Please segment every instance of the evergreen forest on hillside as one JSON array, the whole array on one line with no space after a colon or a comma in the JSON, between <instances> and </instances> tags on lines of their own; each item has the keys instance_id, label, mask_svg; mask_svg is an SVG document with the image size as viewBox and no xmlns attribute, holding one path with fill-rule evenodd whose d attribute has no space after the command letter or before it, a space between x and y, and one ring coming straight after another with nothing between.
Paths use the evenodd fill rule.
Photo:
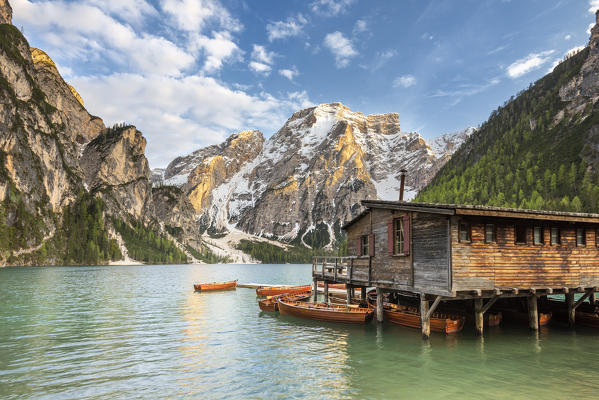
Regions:
<instances>
[{"instance_id":1,"label":"evergreen forest on hillside","mask_svg":"<svg viewBox=\"0 0 599 400\"><path fill-rule=\"evenodd\" d=\"M312 264L312 256L345 256L347 253L347 239L339 244L339 248L335 250L326 250L321 248L317 249L311 249L304 246L290 245L285 248L266 242L253 241L242 239L237 248L247 254L249 254L255 259L266 264L287 264L285 263L298 264L304 263Z\"/></svg>"},{"instance_id":2,"label":"evergreen forest on hillside","mask_svg":"<svg viewBox=\"0 0 599 400\"><path fill-rule=\"evenodd\" d=\"M10 225L0 224L0 246L2 251L9 251L8 263L12 263L19 257L28 264L33 265L55 264L70 265L91 265L104 264L109 261L122 259L122 255L116 240L109 238L105 224L104 213L105 206L103 201L86 193L82 190L75 201L64 209L62 220L55 232L45 241L38 246L31 244L42 242L45 225L42 216L35 216L27 209L20 193L11 188L9 195L0 207L0 223L10 214L14 215L15 224ZM16 255L12 250L29 247L31 251ZM45 218L52 219L54 223L58 223L57 215L51 214Z\"/></svg>"},{"instance_id":3,"label":"evergreen forest on hillside","mask_svg":"<svg viewBox=\"0 0 599 400\"><path fill-rule=\"evenodd\" d=\"M599 179L582 157L586 137L592 126L599 124L599 112L589 105L583 115L566 116L558 123L554 122L555 115L566 105L559 97L559 88L573 78L579 71L589 52L587 48L562 62L550 73L494 111L488 120L464 144L438 173L428 186L420 192L414 201L460 204L477 204L503 207L584 212L597 212L599 208Z\"/></svg>"},{"instance_id":4,"label":"evergreen forest on hillside","mask_svg":"<svg viewBox=\"0 0 599 400\"><path fill-rule=\"evenodd\" d=\"M161 264L165 263L172 264L179 264L188 262L185 252L178 248L172 240L156 232L142 222L137 220L131 219L129 223L117 218L113 218L112 222L116 230L121 236L128 251L130 257L138 261L154 264Z\"/></svg>"}]
</instances>

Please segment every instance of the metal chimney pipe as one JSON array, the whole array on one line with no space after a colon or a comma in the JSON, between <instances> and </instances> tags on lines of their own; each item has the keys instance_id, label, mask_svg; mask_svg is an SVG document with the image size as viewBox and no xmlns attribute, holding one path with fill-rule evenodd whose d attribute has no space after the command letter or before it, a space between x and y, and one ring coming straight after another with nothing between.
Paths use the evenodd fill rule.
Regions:
<instances>
[{"instance_id":1,"label":"metal chimney pipe","mask_svg":"<svg viewBox=\"0 0 599 400\"><path fill-rule=\"evenodd\" d=\"M400 172L401 181L400 186L399 201L401 202L403 201L404 193L405 176L407 172L405 169L401 169Z\"/></svg>"}]
</instances>

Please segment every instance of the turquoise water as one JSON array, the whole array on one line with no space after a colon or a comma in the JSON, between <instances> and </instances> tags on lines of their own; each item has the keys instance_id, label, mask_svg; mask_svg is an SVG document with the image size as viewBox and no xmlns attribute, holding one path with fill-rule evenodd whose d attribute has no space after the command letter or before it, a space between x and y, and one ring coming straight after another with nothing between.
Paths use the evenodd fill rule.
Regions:
<instances>
[{"instance_id":1,"label":"turquoise water","mask_svg":"<svg viewBox=\"0 0 599 400\"><path fill-rule=\"evenodd\" d=\"M365 326L348 326L308 321L259 312L254 290L249 289L201 294L192 292L193 282L236 279L242 282L309 283L310 265L185 265L178 266L0 268L0 399L73 399L172 398L418 398L436 399L454 398L598 398L599 374L594 368L599 355L599 330L580 327L573 331L557 326L546 327L538 335L530 333L525 324L486 329L485 338L477 338L471 328L451 337L433 333L430 342L422 342L419 330L373 322Z\"/></svg>"}]
</instances>

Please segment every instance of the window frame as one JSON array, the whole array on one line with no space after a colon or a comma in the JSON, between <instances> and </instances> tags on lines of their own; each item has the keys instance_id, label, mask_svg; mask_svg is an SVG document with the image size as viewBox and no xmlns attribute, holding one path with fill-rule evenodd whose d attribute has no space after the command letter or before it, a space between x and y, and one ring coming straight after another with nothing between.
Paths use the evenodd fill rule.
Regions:
<instances>
[{"instance_id":1,"label":"window frame","mask_svg":"<svg viewBox=\"0 0 599 400\"><path fill-rule=\"evenodd\" d=\"M514 243L517 245L527 245L528 243L528 230L529 226L527 224L523 223L515 223L514 226ZM524 241L518 241L518 228L523 229L524 231Z\"/></svg>"},{"instance_id":2,"label":"window frame","mask_svg":"<svg viewBox=\"0 0 599 400\"><path fill-rule=\"evenodd\" d=\"M550 232L550 245L553 246L557 246L561 245L561 228L557 227L551 227ZM557 232L556 239L557 239L555 243L553 240L553 235L554 231Z\"/></svg>"},{"instance_id":3,"label":"window frame","mask_svg":"<svg viewBox=\"0 0 599 400\"><path fill-rule=\"evenodd\" d=\"M361 234L360 239L362 243L360 247L362 251L361 252L360 257L369 257L370 255L370 235L366 234L367 235L362 235ZM366 245L364 245L364 238L366 238Z\"/></svg>"},{"instance_id":4,"label":"window frame","mask_svg":"<svg viewBox=\"0 0 599 400\"><path fill-rule=\"evenodd\" d=\"M393 255L398 256L405 255L405 248L406 244L404 228L405 228L405 222L403 216L398 218L393 218ZM401 240L397 240L397 235L398 231L401 232ZM399 246L401 243L401 252ZM399 230L398 228L399 225Z\"/></svg>"},{"instance_id":5,"label":"window frame","mask_svg":"<svg viewBox=\"0 0 599 400\"><path fill-rule=\"evenodd\" d=\"M497 243L497 225L494 223L485 223L484 226L484 237L485 243ZM491 232L492 236L492 240L488 240L487 235L487 229L490 225L492 228Z\"/></svg>"},{"instance_id":6,"label":"window frame","mask_svg":"<svg viewBox=\"0 0 599 400\"><path fill-rule=\"evenodd\" d=\"M466 221L460 220L458 223L458 242L463 243L472 243L472 225L471 223ZM467 234L467 239L462 239L462 232L466 232ZM461 229L463 224L467 227L466 230Z\"/></svg>"},{"instance_id":7,"label":"window frame","mask_svg":"<svg viewBox=\"0 0 599 400\"><path fill-rule=\"evenodd\" d=\"M544 227L542 226L536 225L538 226L533 226L533 245L539 246L543 246L545 244L544 237ZM536 233L537 229L540 230L540 240L538 243L536 240Z\"/></svg>"},{"instance_id":8,"label":"window frame","mask_svg":"<svg viewBox=\"0 0 599 400\"><path fill-rule=\"evenodd\" d=\"M586 247L586 228L576 228L576 246L579 247ZM579 233L582 232L582 235L580 236L581 240L580 244L579 241Z\"/></svg>"}]
</instances>

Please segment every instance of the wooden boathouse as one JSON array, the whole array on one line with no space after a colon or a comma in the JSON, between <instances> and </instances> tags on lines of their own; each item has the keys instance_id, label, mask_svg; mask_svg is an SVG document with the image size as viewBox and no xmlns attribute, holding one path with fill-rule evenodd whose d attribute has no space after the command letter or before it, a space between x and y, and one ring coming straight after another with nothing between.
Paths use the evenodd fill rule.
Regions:
<instances>
[{"instance_id":1,"label":"wooden boathouse","mask_svg":"<svg viewBox=\"0 0 599 400\"><path fill-rule=\"evenodd\" d=\"M348 238L348 257L315 257L313 263L314 286L324 280L326 299L330 283L346 283L348 290L348 303L354 287L360 287L363 300L368 286L377 289L377 320L383 321L383 292L397 292L419 297L422 333L425 338L430 335L430 317L441 301L462 300L473 300L476 331L482 335L484 314L499 299L510 297L526 297L530 329L538 329L538 298L553 294L565 294L568 310L569 323L574 323L576 309L587 297L593 300L599 285L599 214L524 210L481 206L380 201L361 201L366 210L343 226ZM575 302L575 293L581 293L582 297Z\"/></svg>"}]
</instances>

